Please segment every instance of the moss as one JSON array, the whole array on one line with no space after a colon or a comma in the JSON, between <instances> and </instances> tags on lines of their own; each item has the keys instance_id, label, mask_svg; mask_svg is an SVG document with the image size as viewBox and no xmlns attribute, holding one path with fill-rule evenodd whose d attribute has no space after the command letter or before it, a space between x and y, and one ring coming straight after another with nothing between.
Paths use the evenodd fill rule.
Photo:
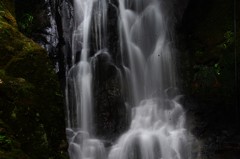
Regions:
<instances>
[{"instance_id":1,"label":"moss","mask_svg":"<svg viewBox=\"0 0 240 159\"><path fill-rule=\"evenodd\" d=\"M15 4L14 0L1 0L0 5L0 9L2 5L2 9L3 8L7 10L13 15L15 15Z\"/></svg>"},{"instance_id":2,"label":"moss","mask_svg":"<svg viewBox=\"0 0 240 159\"><path fill-rule=\"evenodd\" d=\"M0 109L2 119L10 125L15 133L16 139L20 142L23 147L20 148L27 152L29 151L33 154L36 155L32 148L38 148L38 151L40 151L47 148L47 145L43 144L46 142L40 138L45 134L45 131L41 131L42 134L38 134L40 125L39 118L36 117L37 109L36 99L36 95L34 94L35 88L33 85L22 78L15 78L7 76L3 76L5 77L1 77L3 82L0 88L1 92L1 96L0 100L1 104Z\"/></svg>"},{"instance_id":3,"label":"moss","mask_svg":"<svg viewBox=\"0 0 240 159\"><path fill-rule=\"evenodd\" d=\"M31 40L27 38L16 29L9 24L5 22L2 22L0 21L0 63L0 68L8 62L14 56L18 54L22 54L30 51L41 50L39 51L45 52L42 48Z\"/></svg>"},{"instance_id":4,"label":"moss","mask_svg":"<svg viewBox=\"0 0 240 159\"><path fill-rule=\"evenodd\" d=\"M27 114L23 112L29 112L29 118L36 118L34 119L40 118L41 122L44 126L44 131L47 133L45 134L48 139L51 138L47 143L51 145L50 147L57 149L61 141L55 137L61 136L62 132L57 129L61 124L64 129L64 118L63 113L61 107L63 107L62 102L62 96L58 95L62 93L59 90L59 86L57 81L55 73L53 71L52 67L50 67L50 63L47 59L45 51L39 50L31 51L22 53L15 57L7 64L6 69L6 74L11 77L24 79L32 84L36 86L32 92L26 94L33 96L34 99L29 99L22 101L18 101L17 105L23 105L23 101L27 101L31 103L27 103L29 107L22 110L18 110L21 112L18 114ZM23 89L18 89L18 92L28 90L25 88L32 88L32 87L25 85ZM40 117L35 117L37 113ZM42 131L36 131L39 133ZM20 118L24 119L23 117ZM28 125L29 128L29 122Z\"/></svg>"},{"instance_id":5,"label":"moss","mask_svg":"<svg viewBox=\"0 0 240 159\"><path fill-rule=\"evenodd\" d=\"M14 7L14 2L10 0L1 0L0 5L0 21L6 22L13 26L13 27L17 27L17 23L13 15L14 15L15 12Z\"/></svg>"},{"instance_id":6,"label":"moss","mask_svg":"<svg viewBox=\"0 0 240 159\"><path fill-rule=\"evenodd\" d=\"M0 118L0 153L1 159L30 159L20 148L20 143L15 140L13 133L7 124L5 124Z\"/></svg>"},{"instance_id":7,"label":"moss","mask_svg":"<svg viewBox=\"0 0 240 159\"><path fill-rule=\"evenodd\" d=\"M15 20L6 6L9 6L7 4L3 5L5 1L1 1L0 6L1 11L0 12L0 119L9 126L12 131L12 137L2 136L5 147L0 147L0 158L13 159L24 159L30 157L33 159L43 159L54 158L59 159L62 154L62 141L65 141L65 128L64 123L63 100L57 78L46 52L43 48L21 33L16 26ZM12 141L19 143L17 148L11 145Z\"/></svg>"}]
</instances>

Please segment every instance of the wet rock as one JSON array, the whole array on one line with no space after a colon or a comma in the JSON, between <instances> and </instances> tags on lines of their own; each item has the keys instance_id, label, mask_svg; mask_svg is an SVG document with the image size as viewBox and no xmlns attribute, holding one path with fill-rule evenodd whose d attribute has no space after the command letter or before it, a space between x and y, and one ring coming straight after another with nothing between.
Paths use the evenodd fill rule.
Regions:
<instances>
[{"instance_id":1,"label":"wet rock","mask_svg":"<svg viewBox=\"0 0 240 159\"><path fill-rule=\"evenodd\" d=\"M94 75L94 87L95 93L94 97L95 105L94 116L95 114L96 131L96 135L103 139L110 141L114 141L122 132L126 130L127 126L127 117L126 108L121 90L120 75L117 69L107 58L100 54L97 58L95 65Z\"/></svg>"}]
</instances>

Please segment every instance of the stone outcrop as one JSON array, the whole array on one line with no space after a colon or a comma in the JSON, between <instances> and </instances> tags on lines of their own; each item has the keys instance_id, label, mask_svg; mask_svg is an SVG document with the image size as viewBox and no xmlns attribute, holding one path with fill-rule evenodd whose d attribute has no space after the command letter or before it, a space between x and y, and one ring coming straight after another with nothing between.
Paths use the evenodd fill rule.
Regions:
<instances>
[{"instance_id":1,"label":"stone outcrop","mask_svg":"<svg viewBox=\"0 0 240 159\"><path fill-rule=\"evenodd\" d=\"M47 52L38 44L20 32L14 16L14 2L5 0L0 2L0 122L0 157L6 159L12 158L21 159L26 159L30 158L35 159L40 158L42 159L51 157L58 159L62 158L64 153L66 152L64 114L63 96L60 90L60 86L53 68L52 63L47 55Z\"/></svg>"}]
</instances>

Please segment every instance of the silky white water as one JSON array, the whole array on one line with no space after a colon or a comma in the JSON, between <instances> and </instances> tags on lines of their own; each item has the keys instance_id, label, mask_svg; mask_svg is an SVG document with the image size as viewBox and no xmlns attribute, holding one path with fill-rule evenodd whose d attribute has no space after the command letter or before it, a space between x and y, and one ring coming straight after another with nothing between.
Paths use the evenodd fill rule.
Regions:
<instances>
[{"instance_id":1,"label":"silky white water","mask_svg":"<svg viewBox=\"0 0 240 159\"><path fill-rule=\"evenodd\" d=\"M92 60L89 55L90 53L89 38L92 19L96 20L95 21L96 40L98 45L96 49L103 49L104 41L103 37L105 32L101 27L105 27L106 22L105 21L106 13L105 11L106 7L106 3L104 0L100 1L92 0L74 0L74 30L72 36L72 67L68 70L66 90L67 120L67 127L66 131L69 144L69 155L71 159L106 159L105 150L103 144L98 140L93 138L93 95L92 80L93 76L92 72L91 63Z\"/></svg>"},{"instance_id":2,"label":"silky white water","mask_svg":"<svg viewBox=\"0 0 240 159\"><path fill-rule=\"evenodd\" d=\"M123 134L109 150L106 150L102 142L94 137L93 118L94 113L93 108L93 81L92 64L95 56L90 57L90 28L94 28L95 36L96 50L95 55L100 53L103 50L107 50L106 46L107 32L107 1L103 0L74 0L74 17L75 25L72 37L72 65L68 71L66 91L67 119L67 134L69 145L69 154L71 159L176 159L191 159L191 138L185 127L185 116L183 108L178 102L181 97L178 93L176 86L176 78L174 56L171 36L172 30L169 22L168 15L165 15L166 7L164 0L119 0L119 18L119 26L118 24L119 31L122 67L121 75L126 75L121 77L123 90L127 94L125 104L131 107L131 122L129 130Z\"/></svg>"}]
</instances>

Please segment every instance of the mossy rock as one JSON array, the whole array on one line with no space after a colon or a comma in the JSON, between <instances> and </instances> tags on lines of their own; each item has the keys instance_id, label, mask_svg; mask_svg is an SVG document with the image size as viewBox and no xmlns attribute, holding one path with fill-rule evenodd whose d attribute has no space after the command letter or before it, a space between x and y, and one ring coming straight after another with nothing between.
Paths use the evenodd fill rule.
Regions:
<instances>
[{"instance_id":1,"label":"mossy rock","mask_svg":"<svg viewBox=\"0 0 240 159\"><path fill-rule=\"evenodd\" d=\"M13 27L9 24L5 22L0 21L0 68L7 64L8 61L12 59L15 55L20 54L26 53L26 52L39 50L39 51L47 53L42 48L31 40L27 38L21 33L16 29L18 28Z\"/></svg>"},{"instance_id":2,"label":"mossy rock","mask_svg":"<svg viewBox=\"0 0 240 159\"><path fill-rule=\"evenodd\" d=\"M44 126L46 123L41 122L41 115L40 117L42 106L37 102L39 101L36 88L34 85L22 78L17 78L5 75L1 75L0 78L1 79L0 90L1 97L0 98L0 110L1 118L10 126L14 133L15 138L20 142L22 146L20 148L30 156L33 158L37 158L33 156L37 156L43 158L47 158L49 155L48 145L49 146L46 135L48 133L44 130Z\"/></svg>"},{"instance_id":3,"label":"mossy rock","mask_svg":"<svg viewBox=\"0 0 240 159\"><path fill-rule=\"evenodd\" d=\"M40 46L22 34L17 28L16 21L9 8L12 6L10 1L5 0L0 2L0 120L9 126L9 131L12 130L12 136L8 136L4 137L5 141L5 149L0 148L0 159L28 159L29 157L32 159L47 159L52 158L61 159L66 149L66 144L62 145L66 142L65 137L65 129L63 96L60 90L60 86L51 62L48 57L47 52ZM13 147L6 142L11 140L17 141L14 143L19 143L17 147Z\"/></svg>"},{"instance_id":4,"label":"mossy rock","mask_svg":"<svg viewBox=\"0 0 240 159\"><path fill-rule=\"evenodd\" d=\"M6 125L0 118L0 155L1 159L30 159L29 156L24 153L20 148L21 148L20 143L15 140L13 133L10 129L8 125Z\"/></svg>"},{"instance_id":5,"label":"mossy rock","mask_svg":"<svg viewBox=\"0 0 240 159\"><path fill-rule=\"evenodd\" d=\"M17 23L16 20L13 15L14 15L15 10L14 7L14 2L11 0L1 0L0 5L0 21L2 21L6 22L10 24L14 27L17 27Z\"/></svg>"}]
</instances>

